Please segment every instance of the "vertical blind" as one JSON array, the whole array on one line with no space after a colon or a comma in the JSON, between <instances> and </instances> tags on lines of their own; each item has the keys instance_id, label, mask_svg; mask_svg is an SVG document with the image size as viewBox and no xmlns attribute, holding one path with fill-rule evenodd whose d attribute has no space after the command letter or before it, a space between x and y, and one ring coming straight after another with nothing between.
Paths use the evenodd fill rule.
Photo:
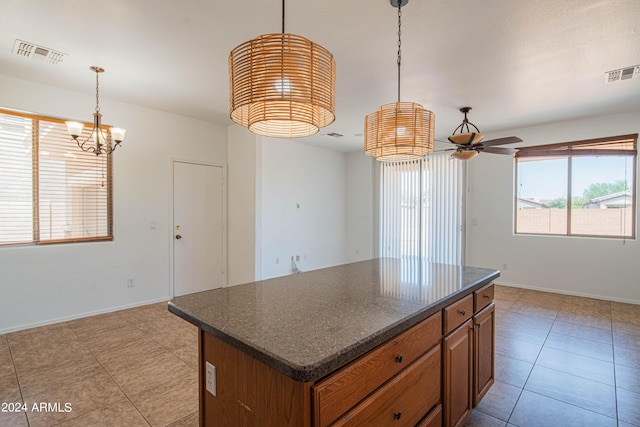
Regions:
<instances>
[{"instance_id":1,"label":"vertical blind","mask_svg":"<svg viewBox=\"0 0 640 427\"><path fill-rule=\"evenodd\" d=\"M62 121L34 115L0 110L0 245L69 242L95 240L108 240L112 238L112 205L111 156L82 152L69 136ZM83 131L82 139L90 136L90 126Z\"/></svg>"},{"instance_id":2,"label":"vertical blind","mask_svg":"<svg viewBox=\"0 0 640 427\"><path fill-rule=\"evenodd\" d=\"M445 264L460 264L462 260L462 235L464 176L464 163L451 158L448 154L432 154L423 159L409 162L381 163L380 226L380 256L398 258L417 258Z\"/></svg>"}]
</instances>

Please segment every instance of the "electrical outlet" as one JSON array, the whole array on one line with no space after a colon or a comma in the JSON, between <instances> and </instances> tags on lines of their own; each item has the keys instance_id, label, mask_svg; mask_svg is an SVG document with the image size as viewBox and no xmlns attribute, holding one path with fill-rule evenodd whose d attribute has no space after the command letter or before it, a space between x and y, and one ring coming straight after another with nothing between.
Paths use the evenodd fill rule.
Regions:
<instances>
[{"instance_id":1,"label":"electrical outlet","mask_svg":"<svg viewBox=\"0 0 640 427\"><path fill-rule=\"evenodd\" d=\"M130 287L135 287L135 279L134 277L130 277L128 278L127 279L127 286Z\"/></svg>"},{"instance_id":2,"label":"electrical outlet","mask_svg":"<svg viewBox=\"0 0 640 427\"><path fill-rule=\"evenodd\" d=\"M216 388L216 367L207 361L205 362L206 368L206 390L214 396L216 396L217 391Z\"/></svg>"},{"instance_id":3,"label":"electrical outlet","mask_svg":"<svg viewBox=\"0 0 640 427\"><path fill-rule=\"evenodd\" d=\"M507 263L503 263L502 266L502 270L508 270L508 265Z\"/></svg>"}]
</instances>

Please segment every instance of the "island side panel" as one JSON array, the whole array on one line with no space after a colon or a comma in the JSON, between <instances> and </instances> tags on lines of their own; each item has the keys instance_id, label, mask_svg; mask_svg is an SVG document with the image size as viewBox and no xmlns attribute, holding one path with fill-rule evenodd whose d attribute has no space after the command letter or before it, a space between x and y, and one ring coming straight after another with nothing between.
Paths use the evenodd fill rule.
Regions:
<instances>
[{"instance_id":1,"label":"island side panel","mask_svg":"<svg viewBox=\"0 0 640 427\"><path fill-rule=\"evenodd\" d=\"M269 426L278 427L295 426L310 427L311 414L310 383L295 381L207 332L200 330L201 351L200 366L200 422L201 426L232 427L256 427ZM205 377L205 361L216 367L216 397L206 390Z\"/></svg>"}]
</instances>

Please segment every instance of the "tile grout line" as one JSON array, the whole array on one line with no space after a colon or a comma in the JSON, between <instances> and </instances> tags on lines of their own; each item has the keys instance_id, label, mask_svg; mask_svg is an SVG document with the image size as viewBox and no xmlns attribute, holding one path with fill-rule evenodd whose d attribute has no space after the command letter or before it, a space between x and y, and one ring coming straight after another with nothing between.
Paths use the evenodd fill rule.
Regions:
<instances>
[{"instance_id":1,"label":"tile grout line","mask_svg":"<svg viewBox=\"0 0 640 427\"><path fill-rule=\"evenodd\" d=\"M92 356L98 364L121 392L125 398L135 409L150 427L152 425L146 417L140 411L136 405L131 401L129 397L110 373L106 368L100 361L91 349L87 346L86 342L77 335L75 329L68 324L73 333ZM104 407L94 409L71 419L67 421L69 421L92 412L97 409L106 408L106 406L102 406ZM127 319L123 319L126 321L130 323Z\"/></svg>"},{"instance_id":2,"label":"tile grout line","mask_svg":"<svg viewBox=\"0 0 640 427\"><path fill-rule=\"evenodd\" d=\"M616 425L619 426L620 424L619 414L617 385L616 366L615 336L613 322L613 311L611 306L611 302L609 302L610 321L612 342L611 344L612 348L613 367L614 375L613 373L614 387L614 394L616 414Z\"/></svg>"},{"instance_id":3,"label":"tile grout line","mask_svg":"<svg viewBox=\"0 0 640 427\"><path fill-rule=\"evenodd\" d=\"M544 347L544 345L550 334L557 317L559 311L556 311L556 314L550 327L547 333L534 362L533 362L531 370L528 375L522 387L514 405L511 411L507 420L507 424L510 424L510 421L524 391L527 383L528 382L532 372L536 365L541 352ZM521 300L522 296L516 301L516 302Z\"/></svg>"},{"instance_id":4,"label":"tile grout line","mask_svg":"<svg viewBox=\"0 0 640 427\"><path fill-rule=\"evenodd\" d=\"M11 361L13 369L15 379L18 386L18 389L20 393L20 397L23 404L26 404L22 390L15 363L13 352L11 348L11 343L10 345L8 334L5 337L5 338L10 357L11 357ZM25 411L24 413L27 424L28 427L31 425L27 412Z\"/></svg>"}]
</instances>

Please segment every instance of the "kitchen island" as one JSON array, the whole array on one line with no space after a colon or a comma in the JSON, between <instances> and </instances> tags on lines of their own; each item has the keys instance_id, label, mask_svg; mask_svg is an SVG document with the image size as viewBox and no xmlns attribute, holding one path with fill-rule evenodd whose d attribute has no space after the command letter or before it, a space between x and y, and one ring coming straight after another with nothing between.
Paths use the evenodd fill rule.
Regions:
<instances>
[{"instance_id":1,"label":"kitchen island","mask_svg":"<svg viewBox=\"0 0 640 427\"><path fill-rule=\"evenodd\" d=\"M303 426L345 425L418 425L455 425L465 419L493 382L493 280L499 276L498 270L395 259L380 258L178 297L170 301L168 310L199 327L200 424L220 426Z\"/></svg>"}]
</instances>

